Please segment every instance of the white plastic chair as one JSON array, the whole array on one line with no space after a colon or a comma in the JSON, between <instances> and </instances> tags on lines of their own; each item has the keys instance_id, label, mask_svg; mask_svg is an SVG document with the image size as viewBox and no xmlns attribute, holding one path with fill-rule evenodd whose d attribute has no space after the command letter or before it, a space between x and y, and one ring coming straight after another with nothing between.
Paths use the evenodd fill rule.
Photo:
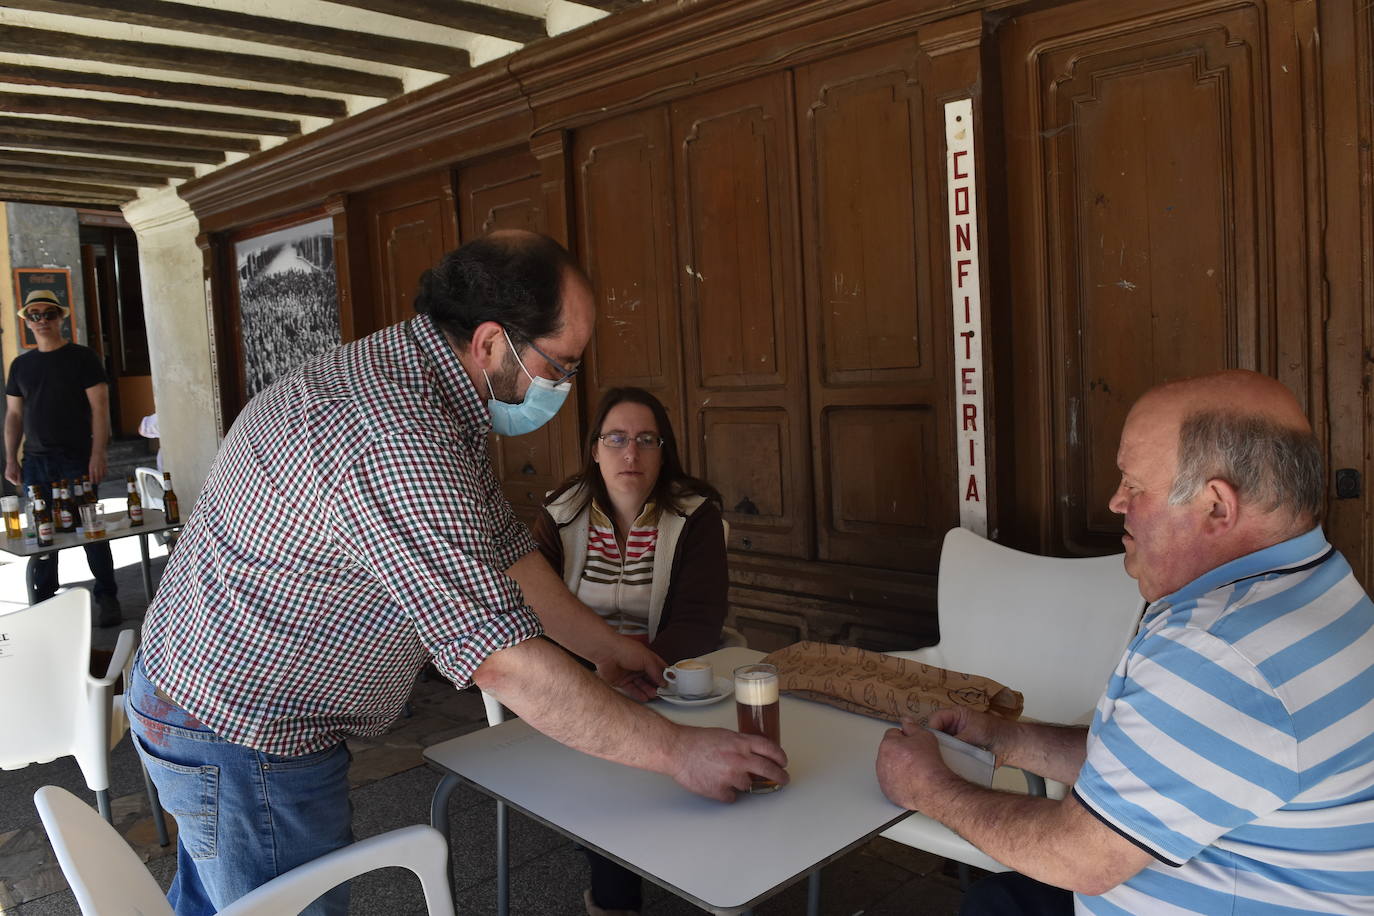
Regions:
<instances>
[{"instance_id":1,"label":"white plastic chair","mask_svg":"<svg viewBox=\"0 0 1374 916\"><path fill-rule=\"evenodd\" d=\"M6 638L0 645L0 757L0 769L16 769L66 756L74 756L89 788L96 793L99 811L108 821L111 817L109 797L109 757L113 685L128 665L136 643L136 632L130 628L121 632L105 675L98 679L89 674L91 631L91 593L83 588L70 588L43 602L0 615L0 630ZM145 771L145 784L161 844L168 845L165 823L155 790Z\"/></svg>"},{"instance_id":2,"label":"white plastic chair","mask_svg":"<svg viewBox=\"0 0 1374 916\"><path fill-rule=\"evenodd\" d=\"M940 641L936 646L891 654L948 669L989 677L1025 695L1024 718L1049 723L1087 726L1109 678L1137 626L1144 605L1135 582L1124 571L1121 555L1084 559L1048 558L1020 552L987 540L962 528L949 530L943 543L937 588ZM917 812L883 833L884 837L989 871L1010 870L939 823ZM1061 798L1068 787L1003 766L995 774L994 787Z\"/></svg>"},{"instance_id":3,"label":"white plastic chair","mask_svg":"<svg viewBox=\"0 0 1374 916\"><path fill-rule=\"evenodd\" d=\"M35 793L35 803L65 875L84 916L123 916L134 912L150 916L172 916L173 912L156 880L118 833L72 794L55 786L44 786ZM285 873L219 911L221 916L298 913L322 894L353 877L384 867L405 867L420 879L430 916L454 916L448 873L449 849L440 832L426 825L415 825L362 840Z\"/></svg>"}]
</instances>

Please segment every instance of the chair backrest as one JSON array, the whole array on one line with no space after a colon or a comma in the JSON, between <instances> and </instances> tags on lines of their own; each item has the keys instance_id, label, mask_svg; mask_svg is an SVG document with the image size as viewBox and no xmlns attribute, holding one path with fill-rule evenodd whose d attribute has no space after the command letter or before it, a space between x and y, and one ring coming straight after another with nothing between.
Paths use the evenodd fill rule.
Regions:
<instances>
[{"instance_id":1,"label":"chair backrest","mask_svg":"<svg viewBox=\"0 0 1374 916\"><path fill-rule=\"evenodd\" d=\"M155 468L140 466L135 468L136 482L144 507L160 510L164 510L162 476Z\"/></svg>"},{"instance_id":2,"label":"chair backrest","mask_svg":"<svg viewBox=\"0 0 1374 916\"><path fill-rule=\"evenodd\" d=\"M127 916L133 912L149 916L170 916L173 912L157 882L121 836L93 810L64 789L47 785L35 792L35 804L83 916ZM381 867L405 867L419 876L430 916L453 916L452 897L448 878L449 846L441 834L432 827L417 825L374 836L342 848L282 874L221 910L223 916L280 916L301 911L324 892L356 876Z\"/></svg>"},{"instance_id":3,"label":"chair backrest","mask_svg":"<svg viewBox=\"0 0 1374 916\"><path fill-rule=\"evenodd\" d=\"M91 623L90 591L74 587L35 605L0 614L0 723L0 768L13 769L67 755L76 755L88 782L98 789L108 786L108 779L93 779L93 769L99 769L102 778L107 771L106 736L95 735L86 711L88 686L94 679L89 674Z\"/></svg>"},{"instance_id":4,"label":"chair backrest","mask_svg":"<svg viewBox=\"0 0 1374 916\"><path fill-rule=\"evenodd\" d=\"M958 527L947 533L942 549L938 583L939 651L947 667L992 678L1024 694L1026 716L1040 721L1087 725L1108 679L1135 630L1144 604L1135 581L1124 572L1121 554L1080 560L1035 556L1000 545Z\"/></svg>"},{"instance_id":5,"label":"chair backrest","mask_svg":"<svg viewBox=\"0 0 1374 916\"><path fill-rule=\"evenodd\" d=\"M45 785L35 793L35 803L54 850L83 916L140 913L146 916L170 916L173 912L159 885L129 845L96 811L65 790Z\"/></svg>"}]
</instances>

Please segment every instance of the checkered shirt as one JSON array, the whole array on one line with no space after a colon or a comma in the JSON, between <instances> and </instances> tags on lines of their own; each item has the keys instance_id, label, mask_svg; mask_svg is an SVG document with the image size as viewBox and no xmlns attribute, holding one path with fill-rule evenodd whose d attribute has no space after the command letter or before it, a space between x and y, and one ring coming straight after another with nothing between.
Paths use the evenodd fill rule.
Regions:
<instances>
[{"instance_id":1,"label":"checkered shirt","mask_svg":"<svg viewBox=\"0 0 1374 916\"><path fill-rule=\"evenodd\" d=\"M327 748L347 736L379 735L396 719L426 659L461 688L488 655L541 633L540 623L504 570L536 547L526 527L515 517L489 462L487 411L454 352L429 318L421 316L319 356L260 394L246 408L226 437L145 619L142 654L151 682L222 738L269 753L295 756Z\"/></svg>"}]
</instances>

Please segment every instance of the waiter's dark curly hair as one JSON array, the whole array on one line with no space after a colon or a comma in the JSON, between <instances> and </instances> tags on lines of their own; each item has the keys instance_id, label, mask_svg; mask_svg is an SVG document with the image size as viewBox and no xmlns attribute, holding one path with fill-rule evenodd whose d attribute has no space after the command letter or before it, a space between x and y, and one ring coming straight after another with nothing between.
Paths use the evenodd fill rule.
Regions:
<instances>
[{"instance_id":1,"label":"waiter's dark curly hair","mask_svg":"<svg viewBox=\"0 0 1374 916\"><path fill-rule=\"evenodd\" d=\"M469 342L476 327L487 321L496 321L523 344L556 334L562 326L561 288L565 270L585 279L584 273L566 249L548 236L522 231L502 231L472 241L445 255L438 265L422 273L414 303L415 312L429 316L462 346Z\"/></svg>"}]
</instances>

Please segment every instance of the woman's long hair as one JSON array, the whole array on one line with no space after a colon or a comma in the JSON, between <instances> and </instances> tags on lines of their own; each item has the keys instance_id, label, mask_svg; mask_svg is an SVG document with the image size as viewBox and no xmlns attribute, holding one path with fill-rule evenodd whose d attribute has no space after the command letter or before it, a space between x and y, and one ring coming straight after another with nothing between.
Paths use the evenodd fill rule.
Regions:
<instances>
[{"instance_id":1,"label":"woman's long hair","mask_svg":"<svg viewBox=\"0 0 1374 916\"><path fill-rule=\"evenodd\" d=\"M594 498L603 509L610 510L611 503L599 466L594 460L593 453L607 415L617 405L627 402L640 404L650 409L663 441L661 448L661 462L658 477L648 497L658 505L682 513L681 498L690 495L698 495L713 501L720 507L723 502L720 493L707 482L686 474L680 459L675 435L664 406L652 393L637 387L616 387L604 392L583 443L581 469L556 489L544 502L548 505L570 490L581 488L578 513Z\"/></svg>"}]
</instances>

